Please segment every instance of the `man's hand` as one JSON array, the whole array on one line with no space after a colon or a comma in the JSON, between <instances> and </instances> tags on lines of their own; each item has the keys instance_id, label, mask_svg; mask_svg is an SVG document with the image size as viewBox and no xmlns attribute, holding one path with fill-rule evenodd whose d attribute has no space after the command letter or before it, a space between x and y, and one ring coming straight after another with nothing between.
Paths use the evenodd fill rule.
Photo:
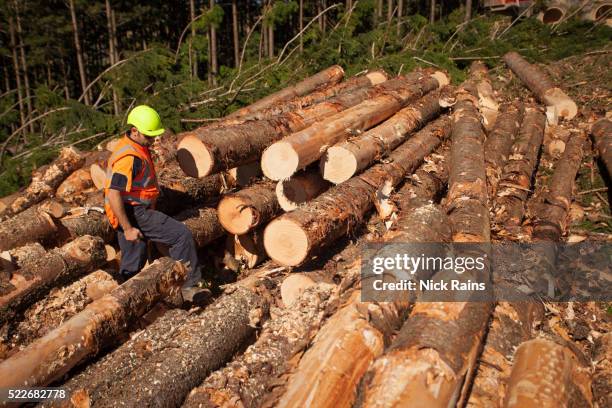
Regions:
<instances>
[{"instance_id":1,"label":"man's hand","mask_svg":"<svg viewBox=\"0 0 612 408\"><path fill-rule=\"evenodd\" d=\"M140 230L134 227L132 227L124 231L124 235L126 240L131 241L136 241L144 238L144 237Z\"/></svg>"}]
</instances>

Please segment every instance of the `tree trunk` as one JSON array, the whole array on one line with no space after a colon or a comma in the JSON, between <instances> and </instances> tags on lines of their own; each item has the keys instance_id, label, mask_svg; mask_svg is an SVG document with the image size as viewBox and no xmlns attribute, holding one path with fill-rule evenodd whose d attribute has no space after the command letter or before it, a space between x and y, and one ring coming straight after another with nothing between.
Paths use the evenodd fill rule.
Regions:
<instances>
[{"instance_id":1,"label":"tree trunk","mask_svg":"<svg viewBox=\"0 0 612 408\"><path fill-rule=\"evenodd\" d=\"M23 42L22 34L21 21L19 13L17 1L14 1L16 24L17 36L19 44L21 64L21 68L23 69L23 74L25 94L28 116L29 119L31 119L33 110L32 105L32 101L31 90L29 80L28 69L26 57L25 52L25 45ZM30 132L34 132L34 127L31 123L29 127Z\"/></svg>"},{"instance_id":2,"label":"tree trunk","mask_svg":"<svg viewBox=\"0 0 612 408\"><path fill-rule=\"evenodd\" d=\"M290 179L278 181L275 191L278 202L281 208L285 211L291 211L297 208L301 205L315 198L329 188L329 183L325 181L319 172L311 170L295 174Z\"/></svg>"},{"instance_id":3,"label":"tree trunk","mask_svg":"<svg viewBox=\"0 0 612 408\"><path fill-rule=\"evenodd\" d=\"M226 174L228 179L226 183L230 186L239 187L245 187L250 185L254 182L261 177L261 170L259 162L254 161L254 162L242 165L228 170Z\"/></svg>"},{"instance_id":4,"label":"tree trunk","mask_svg":"<svg viewBox=\"0 0 612 408\"><path fill-rule=\"evenodd\" d=\"M468 91L478 98L478 109L481 115L484 127L487 131L491 130L496 121L499 108L489 77L487 68L481 61L474 61L470 67L469 73L471 80L466 83L466 87L469 87Z\"/></svg>"},{"instance_id":5,"label":"tree trunk","mask_svg":"<svg viewBox=\"0 0 612 408\"><path fill-rule=\"evenodd\" d=\"M9 21L10 43L12 54L13 67L15 75L15 80L16 84L18 101L20 117L20 126L23 126L26 122L25 106L24 106L20 71L18 55L17 50L18 45L17 44L14 21L10 16L8 20Z\"/></svg>"},{"instance_id":6,"label":"tree trunk","mask_svg":"<svg viewBox=\"0 0 612 408\"><path fill-rule=\"evenodd\" d=\"M303 39L304 19L304 7L303 0L299 0L299 24L300 40L300 44L299 49L301 54L303 51Z\"/></svg>"},{"instance_id":7,"label":"tree trunk","mask_svg":"<svg viewBox=\"0 0 612 408\"><path fill-rule=\"evenodd\" d=\"M248 269L254 268L267 258L263 244L263 228L260 227L241 235L228 235L228 241L229 249L231 254L236 261Z\"/></svg>"},{"instance_id":8,"label":"tree trunk","mask_svg":"<svg viewBox=\"0 0 612 408\"><path fill-rule=\"evenodd\" d=\"M451 155L451 168L447 206L453 231L453 241L462 242L488 242L490 238L490 231L488 211L488 197L484 159L484 143L486 138L481 125L480 118L473 95L466 90L467 85L457 92L457 102L454 107Z\"/></svg>"},{"instance_id":9,"label":"tree trunk","mask_svg":"<svg viewBox=\"0 0 612 408\"><path fill-rule=\"evenodd\" d=\"M192 209L184 211L176 216L176 218L184 223L191 232L195 242L198 247L203 247L216 239L221 237L224 233L223 228L219 221L216 209L215 208L206 208Z\"/></svg>"},{"instance_id":10,"label":"tree trunk","mask_svg":"<svg viewBox=\"0 0 612 408\"><path fill-rule=\"evenodd\" d=\"M0 297L0 323L8 321L15 315L21 312L45 295L51 288L71 281L101 266L106 260L106 253L103 240L97 237L83 236L59 248L47 253L35 262L31 262L14 274L11 279L11 283L16 289Z\"/></svg>"},{"instance_id":11,"label":"tree trunk","mask_svg":"<svg viewBox=\"0 0 612 408\"><path fill-rule=\"evenodd\" d=\"M580 131L571 136L568 142L564 153L560 160L556 163L552 177L549 186L548 192L545 196L544 202L536 208L535 219L534 238L542 240L549 240L555 242L559 241L567 226L567 216L572 200L572 192L574 185L574 181L581 163L583 155L583 146L586 138L584 132Z\"/></svg>"},{"instance_id":12,"label":"tree trunk","mask_svg":"<svg viewBox=\"0 0 612 408\"><path fill-rule=\"evenodd\" d=\"M254 113L273 106L281 102L306 95L321 87L338 83L344 78L344 70L338 65L334 65L314 75L307 78L292 86L286 87L281 90L267 96L245 107L238 110L227 116L228 118L237 119L249 116Z\"/></svg>"},{"instance_id":13,"label":"tree trunk","mask_svg":"<svg viewBox=\"0 0 612 408\"><path fill-rule=\"evenodd\" d=\"M4 339L0 347L7 350L8 355L0 356L3 359L23 349L37 339L43 337L52 330L58 327L73 316L81 311L89 304L115 289L119 285L106 271L98 270L84 277L70 285L53 292L48 296L33 305L24 312L24 319L19 322L14 322L14 327L9 329L10 337Z\"/></svg>"},{"instance_id":14,"label":"tree trunk","mask_svg":"<svg viewBox=\"0 0 612 408\"><path fill-rule=\"evenodd\" d=\"M382 20L383 12L383 0L377 0L377 4L375 17L375 21L376 25Z\"/></svg>"},{"instance_id":15,"label":"tree trunk","mask_svg":"<svg viewBox=\"0 0 612 408\"><path fill-rule=\"evenodd\" d=\"M270 59L274 58L274 28L272 24L270 24L267 29L268 29L268 48L269 46L268 52L268 56Z\"/></svg>"},{"instance_id":16,"label":"tree trunk","mask_svg":"<svg viewBox=\"0 0 612 408\"><path fill-rule=\"evenodd\" d=\"M69 202L74 200L78 196L82 195L91 191L91 189L95 187L92 180L89 169L85 168L80 168L75 171L66 178L59 186L56 191L55 196L59 199Z\"/></svg>"},{"instance_id":17,"label":"tree trunk","mask_svg":"<svg viewBox=\"0 0 612 408\"><path fill-rule=\"evenodd\" d=\"M91 104L91 99L89 91L85 92L88 85L88 82L86 76L83 54L79 37L79 31L75 7L74 0L69 0L68 4L70 9L73 33L74 36L75 48L77 56L77 61L79 72L81 87L84 93L84 102L87 106Z\"/></svg>"},{"instance_id":18,"label":"tree trunk","mask_svg":"<svg viewBox=\"0 0 612 408\"><path fill-rule=\"evenodd\" d=\"M605 119L601 119L592 126L591 133L592 135L601 160L606 167L609 177L612 178L612 121Z\"/></svg>"},{"instance_id":19,"label":"tree trunk","mask_svg":"<svg viewBox=\"0 0 612 408\"><path fill-rule=\"evenodd\" d=\"M534 65L531 65L516 52L509 52L503 56L505 62L510 68L521 80L536 96L542 103L546 104L549 108L554 109L554 116L560 116L568 120L575 117L577 113L577 107L574 101L559 88L555 87L553 83L547 75Z\"/></svg>"},{"instance_id":20,"label":"tree trunk","mask_svg":"<svg viewBox=\"0 0 612 408\"><path fill-rule=\"evenodd\" d=\"M466 10L464 20L464 22L468 22L472 17L472 0L466 0Z\"/></svg>"},{"instance_id":21,"label":"tree trunk","mask_svg":"<svg viewBox=\"0 0 612 408\"><path fill-rule=\"evenodd\" d=\"M24 268L47 253L40 243L32 243L8 251L0 252L0 296L3 296L17 289L11 281L13 273L16 269ZM0 351L5 352L0 346Z\"/></svg>"},{"instance_id":22,"label":"tree trunk","mask_svg":"<svg viewBox=\"0 0 612 408\"><path fill-rule=\"evenodd\" d=\"M330 147L320 160L320 168L324 178L336 184L346 181L371 165L374 161L387 155L409 137L411 133L439 115L442 109L441 100L445 98L445 93L433 92L426 95L413 104L401 110L380 125L354 138Z\"/></svg>"},{"instance_id":23,"label":"tree trunk","mask_svg":"<svg viewBox=\"0 0 612 408\"><path fill-rule=\"evenodd\" d=\"M283 394L277 402L270 401L274 396L269 396L266 406L288 407L309 406L352 407L359 379L366 371L370 363L384 351L384 345L389 342L394 330L401 325L403 315L408 305L407 303L391 303L361 302L360 290L355 290L345 305L328 320L318 333L310 347L300 359L296 369L289 377Z\"/></svg>"},{"instance_id":24,"label":"tree trunk","mask_svg":"<svg viewBox=\"0 0 612 408\"><path fill-rule=\"evenodd\" d=\"M116 54L115 47L115 31L113 30L112 15L113 12L111 6L110 0L105 0L105 9L107 21L107 28L109 40L109 60L111 67L117 62L115 58ZM111 84L113 97L113 106L115 115L119 115L120 112L118 95L114 87Z\"/></svg>"},{"instance_id":25,"label":"tree trunk","mask_svg":"<svg viewBox=\"0 0 612 408\"><path fill-rule=\"evenodd\" d=\"M274 181L288 178L301 169L318 160L325 152L324 146L330 146L348 139L351 135L358 134L385 120L405 106L412 103L425 94L442 86L434 76L426 76L419 81L413 82L404 81L397 89L365 101L342 113L320 121L301 131L297 132L270 146L263 152L261 160L263 174Z\"/></svg>"},{"instance_id":26,"label":"tree trunk","mask_svg":"<svg viewBox=\"0 0 612 408\"><path fill-rule=\"evenodd\" d=\"M49 237L58 230L51 216L46 212L42 206L36 205L0 223L0 252L23 245L29 242L35 242Z\"/></svg>"},{"instance_id":27,"label":"tree trunk","mask_svg":"<svg viewBox=\"0 0 612 408\"><path fill-rule=\"evenodd\" d=\"M520 128L523 119L524 109L521 103L502 105L501 113L497 118L494 128L489 133L485 145L485 155L487 182L490 197L494 197L497 193L498 184L502 175L503 168L510 155L511 149Z\"/></svg>"},{"instance_id":28,"label":"tree trunk","mask_svg":"<svg viewBox=\"0 0 612 408\"><path fill-rule=\"evenodd\" d=\"M232 0L231 6L232 14L232 31L233 37L234 55L235 67L239 69L240 63L240 49L238 29L238 19L237 0Z\"/></svg>"},{"instance_id":29,"label":"tree trunk","mask_svg":"<svg viewBox=\"0 0 612 408\"><path fill-rule=\"evenodd\" d=\"M239 350L241 346L253 336L260 317L267 313L268 304L265 297L248 288L237 287L233 292L222 296L219 300L202 312L191 315L182 326L177 329L165 347L153 354L149 354L137 369L138 375L125 377L110 385L104 396L105 401L122 401L129 405L153 407L179 407L189 391L201 383L209 374L223 365Z\"/></svg>"},{"instance_id":30,"label":"tree trunk","mask_svg":"<svg viewBox=\"0 0 612 408\"><path fill-rule=\"evenodd\" d=\"M211 67L212 83L215 87L217 84L218 65L217 60L217 44L216 27L211 23L210 32L210 49ZM215 0L210 0L209 4L211 11L215 6Z\"/></svg>"},{"instance_id":31,"label":"tree trunk","mask_svg":"<svg viewBox=\"0 0 612 408\"><path fill-rule=\"evenodd\" d=\"M391 26L393 14L393 0L387 0L387 23L390 27Z\"/></svg>"},{"instance_id":32,"label":"tree trunk","mask_svg":"<svg viewBox=\"0 0 612 408\"><path fill-rule=\"evenodd\" d=\"M222 122L221 126L228 124L233 124L248 120L257 120L268 119L286 112L305 108L326 100L332 97L345 93L351 92L360 88L369 87L385 82L387 79L386 73L382 71L374 71L367 74L353 77L345 81L334 84L300 97L295 97L289 101L284 101L242 117L234 121L230 120Z\"/></svg>"},{"instance_id":33,"label":"tree trunk","mask_svg":"<svg viewBox=\"0 0 612 408\"><path fill-rule=\"evenodd\" d=\"M99 237L106 243L110 243L114 241L116 234L109 221L105 213L101 212L102 208L102 202L98 209L86 209L80 208L70 212L70 214L56 220L57 229L57 233L55 237L56 243L64 243L82 236L89 235Z\"/></svg>"},{"instance_id":34,"label":"tree trunk","mask_svg":"<svg viewBox=\"0 0 612 408\"><path fill-rule=\"evenodd\" d=\"M193 49L193 41L196 36L196 31L195 26L193 23L196 17L195 12L195 0L189 0L189 5L191 28L191 34L189 42L189 51L190 71L192 79L197 78L197 57ZM234 13L235 1L232 1L232 13Z\"/></svg>"},{"instance_id":35,"label":"tree trunk","mask_svg":"<svg viewBox=\"0 0 612 408\"><path fill-rule=\"evenodd\" d=\"M435 149L450 133L450 121L446 118L441 118L427 126L391 153L388 162L375 165L362 174L332 188L306 205L279 217L268 224L264 234L264 245L269 256L279 264L292 266L304 263L316 252L361 224L363 218L372 207L378 188L388 182L394 187L407 175L414 171L426 155Z\"/></svg>"},{"instance_id":36,"label":"tree trunk","mask_svg":"<svg viewBox=\"0 0 612 408\"><path fill-rule=\"evenodd\" d=\"M318 121L358 104L366 99L375 97L398 88L405 82L401 79L387 81L377 86L369 88L361 88L351 92L345 93L307 108L285 113L269 119L258 121L250 121L240 124L217 128L201 128L185 133L178 145L178 160L184 172L193 177L201 177L257 160L265 148L286 135L303 129Z\"/></svg>"},{"instance_id":37,"label":"tree trunk","mask_svg":"<svg viewBox=\"0 0 612 408\"><path fill-rule=\"evenodd\" d=\"M436 0L430 0L430 10L429 23L431 24L435 23Z\"/></svg>"},{"instance_id":38,"label":"tree trunk","mask_svg":"<svg viewBox=\"0 0 612 408\"><path fill-rule=\"evenodd\" d=\"M125 331L128 324L146 312L159 300L177 290L185 278L186 269L183 265L168 258L163 258L150 265L134 277L115 289L110 293L97 300L59 327L33 343L25 349L0 364L0 384L4 387L35 386L45 386L57 380L78 364L98 353L100 349L115 342L119 334Z\"/></svg>"},{"instance_id":39,"label":"tree trunk","mask_svg":"<svg viewBox=\"0 0 612 408\"><path fill-rule=\"evenodd\" d=\"M523 342L532 338L534 334L534 328L544 317L543 305L534 301L529 302L501 302L495 307L484 347L470 396L468 402L468 406L477 407L501 407L506 391L506 381L510 376L512 365L512 357L517 347Z\"/></svg>"},{"instance_id":40,"label":"tree trunk","mask_svg":"<svg viewBox=\"0 0 612 408\"><path fill-rule=\"evenodd\" d=\"M537 167L538 158L544 135L544 130L546 119L545 115L536 108L526 108L525 114L519 134L511 150L510 156L503 169L495 202L494 211L496 224L502 225L507 228L521 226L525 210L525 203L531 186L532 176Z\"/></svg>"},{"instance_id":41,"label":"tree trunk","mask_svg":"<svg viewBox=\"0 0 612 408\"><path fill-rule=\"evenodd\" d=\"M402 34L402 24L403 10L403 6L404 0L398 0L397 19L397 34L398 38L401 38Z\"/></svg>"},{"instance_id":42,"label":"tree trunk","mask_svg":"<svg viewBox=\"0 0 612 408\"><path fill-rule=\"evenodd\" d=\"M35 173L30 184L23 194L12 203L8 214L16 214L53 195L61 183L72 173L82 166L84 162L83 154L74 148L71 147L62 149L60 156L51 163L48 167L39 169Z\"/></svg>"},{"instance_id":43,"label":"tree trunk","mask_svg":"<svg viewBox=\"0 0 612 408\"><path fill-rule=\"evenodd\" d=\"M262 225L279 213L281 209L275 191L275 183L271 181L263 181L241 190L237 192L224 195L220 201L217 209L219 221L228 232L238 235L244 234L248 232L259 225Z\"/></svg>"},{"instance_id":44,"label":"tree trunk","mask_svg":"<svg viewBox=\"0 0 612 408\"><path fill-rule=\"evenodd\" d=\"M567 407L592 406L591 382L587 367L583 366L576 354L569 348L543 338L526 341L517 348L514 358L514 363L508 383L504 406L508 408L523 407L527 408L569 406Z\"/></svg>"}]
</instances>

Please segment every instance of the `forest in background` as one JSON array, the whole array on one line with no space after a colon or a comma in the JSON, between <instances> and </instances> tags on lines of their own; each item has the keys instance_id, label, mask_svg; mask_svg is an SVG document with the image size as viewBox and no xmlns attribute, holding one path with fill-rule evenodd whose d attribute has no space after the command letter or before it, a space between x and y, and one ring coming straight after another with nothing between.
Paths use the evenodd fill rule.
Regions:
<instances>
[{"instance_id":1,"label":"forest in background","mask_svg":"<svg viewBox=\"0 0 612 408\"><path fill-rule=\"evenodd\" d=\"M609 27L572 18L549 27L532 18L485 13L478 1L350 0L263 0L149 1L144 4L116 0L94 1L67 0L35 1L1 0L0 6L0 196L4 196L27 184L32 170L51 160L62 146L71 145L86 150L124 130L127 111L137 104L149 104L159 111L166 126L176 132L203 125L308 75L334 64L342 65L348 77L369 68L383 68L392 74L405 73L419 66L435 66L448 70L455 82L461 81L470 62L479 57L494 67L505 52L516 49L533 61L549 61L608 46L611 32ZM540 5L536 4L530 12L535 13Z\"/></svg>"}]
</instances>

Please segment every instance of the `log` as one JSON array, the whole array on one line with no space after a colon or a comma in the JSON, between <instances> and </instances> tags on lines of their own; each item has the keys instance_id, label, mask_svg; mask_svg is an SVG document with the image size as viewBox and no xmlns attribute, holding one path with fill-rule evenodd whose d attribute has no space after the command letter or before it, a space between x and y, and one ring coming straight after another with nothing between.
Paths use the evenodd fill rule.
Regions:
<instances>
[{"instance_id":1,"label":"log","mask_svg":"<svg viewBox=\"0 0 612 408\"><path fill-rule=\"evenodd\" d=\"M587 367L583 367L577 355L567 347L547 339L541 338L523 342L515 352L514 363L507 387L507 392L504 401L504 407L546 408L563 406L572 407L583 406L588 407L592 406L591 382L587 372Z\"/></svg>"},{"instance_id":2,"label":"log","mask_svg":"<svg viewBox=\"0 0 612 408\"><path fill-rule=\"evenodd\" d=\"M247 106L237 110L227 117L231 119L238 119L249 115L255 112L260 111L275 104L305 95L321 87L339 82L344 78L344 71L342 67L338 65L334 65L293 85L269 95Z\"/></svg>"},{"instance_id":3,"label":"log","mask_svg":"<svg viewBox=\"0 0 612 408\"><path fill-rule=\"evenodd\" d=\"M555 114L569 120L573 119L578 112L576 103L559 88L554 86L554 84L547 75L534 65L530 64L521 56L515 52L510 52L504 55L504 61L510 68L535 95L541 102L554 109Z\"/></svg>"},{"instance_id":4,"label":"log","mask_svg":"<svg viewBox=\"0 0 612 408\"><path fill-rule=\"evenodd\" d=\"M338 83L295 99L282 102L242 117L238 120L258 120L267 119L280 114L298 109L302 109L340 94L353 91L364 87L368 87L382 83L389 79L384 71L376 70L363 75L355 76L343 82ZM228 123L222 120L222 124Z\"/></svg>"},{"instance_id":5,"label":"log","mask_svg":"<svg viewBox=\"0 0 612 408\"><path fill-rule=\"evenodd\" d=\"M608 173L608 177L612 179L612 121L605 119L601 119L594 124L591 129L591 134L600 157L605 166Z\"/></svg>"},{"instance_id":6,"label":"log","mask_svg":"<svg viewBox=\"0 0 612 408\"><path fill-rule=\"evenodd\" d=\"M89 304L115 289L119 284L106 272L102 270L97 270L76 281L68 286L51 290L49 295L37 302L25 311L23 315L23 320L14 323L14 327L9 329L10 334L8 338L3 339L0 349L4 348L8 353L0 357L4 359L24 348L35 340L44 336L52 330L59 326L76 314L80 312Z\"/></svg>"},{"instance_id":7,"label":"log","mask_svg":"<svg viewBox=\"0 0 612 408\"><path fill-rule=\"evenodd\" d=\"M72 201L75 196L86 192L94 186L89 170L84 168L80 168L74 172L63 181L57 189L56 193L56 197L64 201Z\"/></svg>"},{"instance_id":8,"label":"log","mask_svg":"<svg viewBox=\"0 0 612 408\"><path fill-rule=\"evenodd\" d=\"M235 259L247 269L251 269L268 258L263 245L263 228L258 228L241 235L231 235L230 238L232 245L232 253Z\"/></svg>"},{"instance_id":9,"label":"log","mask_svg":"<svg viewBox=\"0 0 612 408\"><path fill-rule=\"evenodd\" d=\"M485 136L479 117L476 98L468 92L468 87L462 87L457 93L457 100L452 117L453 122L452 131L451 160L452 166L450 171L447 209L453 232L453 241L462 242L488 242L490 238L490 232L488 210L488 197L484 159L484 146Z\"/></svg>"},{"instance_id":10,"label":"log","mask_svg":"<svg viewBox=\"0 0 612 408\"><path fill-rule=\"evenodd\" d=\"M264 181L233 193L226 194L220 201L217 210L220 223L228 232L238 235L245 234L254 228L265 223L277 214L281 209L275 192L276 184L270 181Z\"/></svg>"},{"instance_id":11,"label":"log","mask_svg":"<svg viewBox=\"0 0 612 408\"><path fill-rule=\"evenodd\" d=\"M195 242L198 247L203 247L216 239L220 238L223 234L224 230L218 219L216 208L203 207L186 210L177 215L176 219L183 222L191 232Z\"/></svg>"},{"instance_id":12,"label":"log","mask_svg":"<svg viewBox=\"0 0 612 408\"><path fill-rule=\"evenodd\" d=\"M495 93L492 87L488 74L488 68L480 61L474 61L471 65L469 71L470 80L468 86L473 88L469 91L478 98L478 109L481 115L484 128L488 131L492 129L496 121L497 115L498 115L499 105L496 100Z\"/></svg>"},{"instance_id":13,"label":"log","mask_svg":"<svg viewBox=\"0 0 612 408\"><path fill-rule=\"evenodd\" d=\"M408 174L412 173L427 155L437 147L450 134L450 120L446 117L442 117L424 128L390 154L388 162L375 165L362 174L332 188L307 204L281 216L269 223L264 232L264 245L267 253L274 261L282 265L293 266L306 262L310 256L361 224L364 217L373 206L378 188L388 180L395 186Z\"/></svg>"},{"instance_id":14,"label":"log","mask_svg":"<svg viewBox=\"0 0 612 408\"><path fill-rule=\"evenodd\" d=\"M290 273L283 281L280 288L281 299L284 306L286 307L292 307L294 304L307 289L318 284L307 274L309 273Z\"/></svg>"},{"instance_id":15,"label":"log","mask_svg":"<svg viewBox=\"0 0 612 408\"><path fill-rule=\"evenodd\" d=\"M335 184L343 182L370 166L373 162L387 155L409 137L410 133L418 129L441 113L442 107L440 100L447 97L449 88L445 88L442 92L431 92L413 104L399 111L386 121L361 135L330 147L320 160L320 168L324 178Z\"/></svg>"},{"instance_id":16,"label":"log","mask_svg":"<svg viewBox=\"0 0 612 408\"><path fill-rule=\"evenodd\" d=\"M9 320L17 314L22 312L45 295L53 287L67 283L101 266L106 261L106 254L103 240L99 237L83 236L61 247L48 252L41 257L28 263L18 271L14 273L10 281L16 289L0 297L0 324Z\"/></svg>"},{"instance_id":17,"label":"log","mask_svg":"<svg viewBox=\"0 0 612 408\"><path fill-rule=\"evenodd\" d=\"M277 402L267 400L263 406L289 407L306 406L329 407L349 407L353 406L359 380L366 371L371 361L383 353L385 344L389 344L391 333L401 325L403 312L407 309L408 303L391 303L361 302L361 292L357 290L352 293L346 304L327 321L316 336L311 346L300 359L295 370L289 377L285 386L285 391Z\"/></svg>"},{"instance_id":18,"label":"log","mask_svg":"<svg viewBox=\"0 0 612 408\"><path fill-rule=\"evenodd\" d=\"M13 273L16 269L24 268L29 264L37 260L46 253L45 249L38 243L32 243L7 251L0 252L0 260L1 264L0 273L0 296L3 296L17 289L11 282L11 280Z\"/></svg>"},{"instance_id":19,"label":"log","mask_svg":"<svg viewBox=\"0 0 612 408\"><path fill-rule=\"evenodd\" d=\"M438 78L430 76L413 83L406 82L395 90L365 101L347 110L320 121L303 130L292 134L273 144L263 152L261 160L262 170L265 176L273 180L282 180L290 177L299 170L318 160L324 153L327 147L346 140L352 135L359 134L385 120L401 109L429 92L439 88L446 84L438 82Z\"/></svg>"},{"instance_id":20,"label":"log","mask_svg":"<svg viewBox=\"0 0 612 408\"><path fill-rule=\"evenodd\" d=\"M592 359L595 365L595 369L592 381L593 397L596 406L603 407L612 405L612 393L610 393L610 374L612 371L612 332L607 332L597 339L593 348Z\"/></svg>"},{"instance_id":21,"label":"log","mask_svg":"<svg viewBox=\"0 0 612 408\"><path fill-rule=\"evenodd\" d=\"M266 322L256 342L247 348L245 352L223 368L210 374L200 386L191 391L182 407L225 406L255 407L260 405L274 379L286 371L292 357L307 346L323 320L333 286L325 283L321 283L313 286L301 295L295 304L275 312L274 317Z\"/></svg>"},{"instance_id":22,"label":"log","mask_svg":"<svg viewBox=\"0 0 612 408\"><path fill-rule=\"evenodd\" d=\"M535 210L535 217L534 238L541 240L546 240L556 242L560 240L567 227L567 216L572 200L572 191L574 186L574 182L583 157L583 147L586 137L582 130L573 134L568 141L565 152L555 165L553 174L550 182L548 191L545 195L544 202L537 206Z\"/></svg>"},{"instance_id":23,"label":"log","mask_svg":"<svg viewBox=\"0 0 612 408\"><path fill-rule=\"evenodd\" d=\"M502 176L499 184L494 206L495 223L506 228L521 226L525 210L525 203L529 193L533 176L537 166L539 153L542 145L546 120L545 115L536 108L526 108L523 122L516 140L512 147L510 155L503 169Z\"/></svg>"},{"instance_id":24,"label":"log","mask_svg":"<svg viewBox=\"0 0 612 408\"><path fill-rule=\"evenodd\" d=\"M290 179L278 181L275 191L278 202L281 208L285 211L290 211L296 209L302 204L307 202L318 196L329 188L329 183L325 181L319 172L310 170L298 173L292 176Z\"/></svg>"},{"instance_id":25,"label":"log","mask_svg":"<svg viewBox=\"0 0 612 408\"><path fill-rule=\"evenodd\" d=\"M186 268L180 263L163 257L108 294L88 305L85 309L57 328L0 364L0 386L5 387L45 386L60 378L78 364L95 355L103 348L113 343L119 334L125 331L128 325L152 307L157 301L179 289L186 276Z\"/></svg>"},{"instance_id":26,"label":"log","mask_svg":"<svg viewBox=\"0 0 612 408\"><path fill-rule=\"evenodd\" d=\"M0 223L0 251L2 251L26 244L26 243L39 241L48 237L55 233L57 229L52 217L39 205L35 205L27 209Z\"/></svg>"},{"instance_id":27,"label":"log","mask_svg":"<svg viewBox=\"0 0 612 408\"><path fill-rule=\"evenodd\" d=\"M411 82L418 81L424 74L416 72L405 75L405 79L401 78L392 79L374 87L361 88L338 95L325 101L306 108L284 113L273 118L256 121L246 121L236 125L213 127L203 127L190 132L183 133L179 141L177 154L179 163L185 174L194 177L202 177L258 160L265 148L289 134L306 128L314 123L358 104L365 100L390 92L402 86L406 81Z\"/></svg>"},{"instance_id":28,"label":"log","mask_svg":"<svg viewBox=\"0 0 612 408\"><path fill-rule=\"evenodd\" d=\"M86 159L80 151L72 147L62 149L58 158L53 161L49 166L44 169L39 169L33 176L31 183L23 193L10 206L9 214L16 214L47 198L51 197L62 182L72 173L81 167Z\"/></svg>"},{"instance_id":29,"label":"log","mask_svg":"<svg viewBox=\"0 0 612 408\"><path fill-rule=\"evenodd\" d=\"M203 312L192 315L173 334L166 346L141 363L135 375L124 377L113 384L109 384L104 399L110 405L115 401L121 401L127 405L153 407L179 407L189 392L198 385L213 371L225 364L255 332L255 328L267 311L268 304L265 296L251 289L239 286L231 293L223 295L213 304L207 307Z\"/></svg>"},{"instance_id":30,"label":"log","mask_svg":"<svg viewBox=\"0 0 612 408\"><path fill-rule=\"evenodd\" d=\"M3 218L7 213L10 209L12 203L19 197L21 193L18 191L16 192L11 194L7 196L3 197L0 198L0 217Z\"/></svg>"},{"instance_id":31,"label":"log","mask_svg":"<svg viewBox=\"0 0 612 408\"><path fill-rule=\"evenodd\" d=\"M60 244L68 242L82 236L88 235L100 237L107 244L114 241L116 234L109 221L102 207L79 207L70 209L65 216L56 220L57 229L57 233L55 237L55 243Z\"/></svg>"},{"instance_id":32,"label":"log","mask_svg":"<svg viewBox=\"0 0 612 408\"><path fill-rule=\"evenodd\" d=\"M484 347L470 396L467 403L467 407L501 407L506 393L507 380L510 376L512 365L512 356L519 345L533 337L535 327L544 318L544 312L542 304L534 302L500 302L495 307Z\"/></svg>"},{"instance_id":33,"label":"log","mask_svg":"<svg viewBox=\"0 0 612 408\"><path fill-rule=\"evenodd\" d=\"M245 187L253 183L257 179L261 176L261 168L258 161L253 161L255 162L245 164L231 169L227 171L228 181L228 186Z\"/></svg>"},{"instance_id":34,"label":"log","mask_svg":"<svg viewBox=\"0 0 612 408\"><path fill-rule=\"evenodd\" d=\"M496 120L494 127L489 133L484 146L487 181L490 197L494 197L497 192L497 186L502 175L503 167L511 153L511 149L520 128L523 119L524 109L522 104L518 103L508 103L502 105L501 111Z\"/></svg>"}]
</instances>

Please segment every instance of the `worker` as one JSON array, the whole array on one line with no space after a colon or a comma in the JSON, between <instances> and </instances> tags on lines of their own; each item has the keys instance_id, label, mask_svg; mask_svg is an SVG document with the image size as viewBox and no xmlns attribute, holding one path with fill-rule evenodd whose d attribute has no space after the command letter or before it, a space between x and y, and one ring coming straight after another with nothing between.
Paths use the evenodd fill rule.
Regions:
<instances>
[{"instance_id":1,"label":"worker","mask_svg":"<svg viewBox=\"0 0 612 408\"><path fill-rule=\"evenodd\" d=\"M188 274L182 290L183 299L188 302L193 302L196 295L201 292L197 286L201 279L201 275L195 243L191 233L185 225L162 213L155 210L156 201L160 193L154 166L149 150L154 138L165 133L159 115L152 107L141 105L134 108L128 115L127 122L130 127L116 145L108 161L107 176L105 188L105 210L111 224L116 230L121 253L120 274L127 279L139 272L144 266L147 259L147 241L158 242L169 246L169 253L172 258L188 263Z\"/></svg>"}]
</instances>

